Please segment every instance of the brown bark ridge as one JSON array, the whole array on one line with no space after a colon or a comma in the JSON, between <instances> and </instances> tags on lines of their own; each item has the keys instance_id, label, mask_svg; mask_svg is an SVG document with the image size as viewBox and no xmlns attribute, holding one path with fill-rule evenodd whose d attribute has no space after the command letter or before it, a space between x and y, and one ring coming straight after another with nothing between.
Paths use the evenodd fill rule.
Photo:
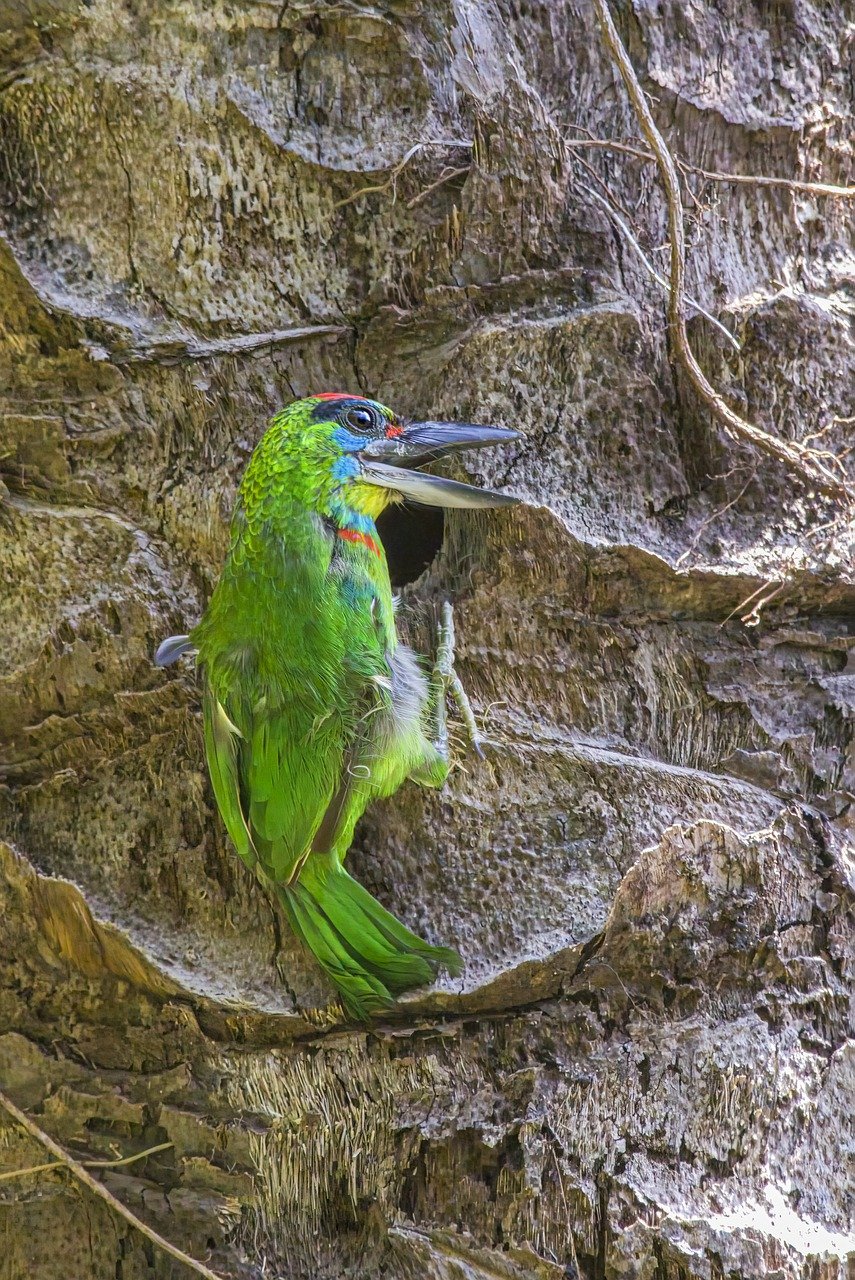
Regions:
<instances>
[{"instance_id":1,"label":"brown bark ridge","mask_svg":"<svg viewBox=\"0 0 855 1280\"><path fill-rule=\"evenodd\" d=\"M93 1175L140 1220L223 1277L469 1280L715 1280L726 1277L841 1280L855 1265L853 1170L852 620L855 608L848 512L794 479L783 463L726 437L669 358L663 294L601 202L610 200L659 274L668 276L667 210L622 83L584 0L320 5L210 0L0 2L0 760L0 1090L79 1164L157 1151ZM323 388L364 389L402 411L522 426L526 443L467 463L474 480L508 486L527 501L509 514L449 516L444 527L396 520L385 531L402 574L402 623L426 652L438 601L454 600L460 669L486 736L484 760L464 756L439 796L409 786L365 818L352 857L355 873L414 928L463 952L464 976L408 998L382 1025L354 1028L327 1006L331 996L227 845L205 776L193 672L152 667L156 642L198 618L221 560L234 487L269 414L288 398ZM713 181L683 169L687 295L734 334L739 350L687 303L688 336L704 375L738 415L784 440L843 453L853 438L852 204L808 190ZM852 185L851 43L841 0L790 5L634 0L611 8L662 137L694 169ZM188 1272L72 1176L50 1170L0 1182L0 1278L165 1280ZM6 1112L0 1119L0 1172L44 1164L45 1150ZM625 150L567 148L569 138L615 139Z\"/></svg>"}]
</instances>

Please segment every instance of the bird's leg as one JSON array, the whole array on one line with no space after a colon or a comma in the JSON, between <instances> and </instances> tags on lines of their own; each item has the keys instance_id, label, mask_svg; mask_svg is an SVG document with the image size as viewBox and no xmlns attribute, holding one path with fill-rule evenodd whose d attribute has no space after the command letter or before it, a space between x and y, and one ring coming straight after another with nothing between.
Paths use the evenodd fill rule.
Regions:
<instances>
[{"instance_id":1,"label":"bird's leg","mask_svg":"<svg viewBox=\"0 0 855 1280\"><path fill-rule=\"evenodd\" d=\"M470 743L476 753L482 758L481 739L472 708L464 687L454 667L455 639L453 612L450 602L444 601L442 607L438 636L437 653L433 672L435 733L434 746L443 759L448 763L449 753L447 715L447 695L450 691L457 705L465 726Z\"/></svg>"}]
</instances>

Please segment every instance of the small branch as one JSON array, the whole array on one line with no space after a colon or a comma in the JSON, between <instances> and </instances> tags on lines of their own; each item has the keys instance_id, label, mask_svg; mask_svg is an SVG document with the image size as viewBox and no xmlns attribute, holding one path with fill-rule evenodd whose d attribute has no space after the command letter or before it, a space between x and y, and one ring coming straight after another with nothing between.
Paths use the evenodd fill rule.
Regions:
<instances>
[{"instance_id":1,"label":"small branch","mask_svg":"<svg viewBox=\"0 0 855 1280\"><path fill-rule=\"evenodd\" d=\"M73 1174L75 1178L159 1248L207 1280L224 1280L204 1264L194 1259L160 1235L139 1218L89 1173L86 1167L76 1160L57 1143L29 1116L18 1108L4 1093L0 1092L0 1105L26 1132L55 1157L56 1163L63 1165ZM129 1163L131 1159L139 1158L148 1152L116 1162L99 1162L102 1168L111 1165ZM35 1166L39 1170L45 1166Z\"/></svg>"},{"instance_id":2,"label":"small branch","mask_svg":"<svg viewBox=\"0 0 855 1280\"><path fill-rule=\"evenodd\" d=\"M415 207L420 203L433 191L442 185L456 178L469 173L469 166L464 167L453 168L443 174L426 188L414 197L407 201L407 208L411 209Z\"/></svg>"},{"instance_id":3,"label":"small branch","mask_svg":"<svg viewBox=\"0 0 855 1280\"><path fill-rule=\"evenodd\" d=\"M170 1141L149 1148L145 1150L129 1156L113 1160L88 1160L80 1162L83 1167L90 1168L114 1168L130 1165L161 1151L172 1148L175 1144ZM5 1171L0 1174L0 1182L16 1179L54 1169L67 1168L65 1161L53 1161L47 1163L16 1170Z\"/></svg>"},{"instance_id":4,"label":"small branch","mask_svg":"<svg viewBox=\"0 0 855 1280\"><path fill-rule=\"evenodd\" d=\"M388 178L381 183L364 187L337 202L332 208L338 209L350 204L365 195L381 193L395 186L398 177L403 170L420 151L431 146L471 149L472 145L471 141L428 140L414 144L392 170Z\"/></svg>"},{"instance_id":5,"label":"small branch","mask_svg":"<svg viewBox=\"0 0 855 1280\"><path fill-rule=\"evenodd\" d=\"M831 184L819 183L781 177L748 174L744 175L717 171L709 171L686 162L678 161L680 168L711 181L727 184L762 186L787 189L800 193L838 199L855 199L855 186L844 187Z\"/></svg>"},{"instance_id":6,"label":"small branch","mask_svg":"<svg viewBox=\"0 0 855 1280\"><path fill-rule=\"evenodd\" d=\"M655 157L650 152L626 143L613 140L590 137L582 139L564 139L564 145L573 149L594 149L609 150L627 154L646 162L655 162Z\"/></svg>"},{"instance_id":7,"label":"small branch","mask_svg":"<svg viewBox=\"0 0 855 1280\"><path fill-rule=\"evenodd\" d=\"M602 197L623 216L627 224L631 221L632 215L617 199L606 183L593 166L580 156L576 160L585 170L589 176L597 185L600 189Z\"/></svg>"},{"instance_id":8,"label":"small branch","mask_svg":"<svg viewBox=\"0 0 855 1280\"><path fill-rule=\"evenodd\" d=\"M41 1164L24 1168L7 1171L0 1173L0 1182L14 1180L37 1174L55 1169L66 1167L64 1163L60 1161L53 1161Z\"/></svg>"},{"instance_id":9,"label":"small branch","mask_svg":"<svg viewBox=\"0 0 855 1280\"><path fill-rule=\"evenodd\" d=\"M785 463L807 483L829 496L850 501L854 498L851 489L821 461L814 451L797 442L773 436L735 413L710 383L700 367L689 344L686 329L684 280L685 272L685 246L682 204L679 177L674 159L656 125L637 76L612 19L606 0L592 0L605 44L619 70L642 131L656 159L666 194L670 245L670 282L668 308L668 327L674 355L682 366L699 397L719 422L733 435Z\"/></svg>"},{"instance_id":10,"label":"small branch","mask_svg":"<svg viewBox=\"0 0 855 1280\"><path fill-rule=\"evenodd\" d=\"M135 1154L112 1160L85 1161L81 1162L86 1168L115 1168L127 1166L149 1156L174 1147L173 1141L167 1141Z\"/></svg>"},{"instance_id":11,"label":"small branch","mask_svg":"<svg viewBox=\"0 0 855 1280\"><path fill-rule=\"evenodd\" d=\"M679 570L683 563L690 557L697 547L707 528L716 520L721 518L724 514L738 503L744 495L755 477L756 471L752 471L739 492L724 505L705 518L698 529L689 546L678 558L675 563L675 569Z\"/></svg>"},{"instance_id":12,"label":"small branch","mask_svg":"<svg viewBox=\"0 0 855 1280\"><path fill-rule=\"evenodd\" d=\"M732 618L738 614L743 625L754 626L758 624L760 610L783 591L787 584L785 580L776 584L770 578L735 606L719 626L721 630ZM751 610L745 614L741 613L746 607L754 602ZM773 589L770 593L764 596L771 586Z\"/></svg>"},{"instance_id":13,"label":"small branch","mask_svg":"<svg viewBox=\"0 0 855 1280\"><path fill-rule=\"evenodd\" d=\"M709 171L675 157L675 162L681 171L698 175L708 180L726 184L761 186L789 189L799 193L839 199L855 199L855 186L844 187L832 184L810 182L782 177L750 174L738 174L720 171ZM657 158L653 153L627 143L606 139L586 138L582 139L565 139L563 144L572 149L597 149L610 150L630 155L646 163L657 163Z\"/></svg>"}]
</instances>

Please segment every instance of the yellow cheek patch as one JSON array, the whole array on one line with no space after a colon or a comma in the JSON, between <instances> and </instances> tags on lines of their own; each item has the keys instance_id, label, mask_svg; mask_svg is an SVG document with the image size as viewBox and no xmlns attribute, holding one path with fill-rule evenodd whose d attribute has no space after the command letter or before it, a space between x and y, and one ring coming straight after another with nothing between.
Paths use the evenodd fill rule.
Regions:
<instances>
[{"instance_id":1,"label":"yellow cheek patch","mask_svg":"<svg viewBox=\"0 0 855 1280\"><path fill-rule=\"evenodd\" d=\"M373 519L377 518L390 502L396 502L401 500L401 496L392 490L368 483L358 482L348 487L347 502L355 510Z\"/></svg>"}]
</instances>

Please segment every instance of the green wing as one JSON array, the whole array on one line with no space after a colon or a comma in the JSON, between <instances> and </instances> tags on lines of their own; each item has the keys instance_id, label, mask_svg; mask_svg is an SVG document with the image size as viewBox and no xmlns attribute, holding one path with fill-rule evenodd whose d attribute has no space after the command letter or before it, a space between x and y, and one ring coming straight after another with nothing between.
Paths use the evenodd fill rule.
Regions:
<instances>
[{"instance_id":1,"label":"green wing","mask_svg":"<svg viewBox=\"0 0 855 1280\"><path fill-rule=\"evenodd\" d=\"M242 748L243 776L248 803L248 822L258 855L274 880L283 884L291 879L309 852L313 836L327 809L339 783L342 767L342 735L339 717L332 713L320 722L302 702L294 698L271 714L257 717L253 723L250 741Z\"/></svg>"},{"instance_id":2,"label":"green wing","mask_svg":"<svg viewBox=\"0 0 855 1280\"><path fill-rule=\"evenodd\" d=\"M264 707L257 707L255 716L241 713L242 701L232 710L233 699L220 700L208 684L203 701L206 756L216 801L231 838L244 862L252 869L258 864L277 883L287 883L301 866L310 849L314 832L328 809L341 780L343 763L340 720L334 713L319 724L297 700L269 715Z\"/></svg>"},{"instance_id":3,"label":"green wing","mask_svg":"<svg viewBox=\"0 0 855 1280\"><path fill-rule=\"evenodd\" d=\"M250 868L254 868L259 859L243 807L240 788L239 752L242 734L227 714L222 704L210 688L206 686L203 699L204 739L209 770L216 801L230 836L240 856Z\"/></svg>"}]
</instances>

